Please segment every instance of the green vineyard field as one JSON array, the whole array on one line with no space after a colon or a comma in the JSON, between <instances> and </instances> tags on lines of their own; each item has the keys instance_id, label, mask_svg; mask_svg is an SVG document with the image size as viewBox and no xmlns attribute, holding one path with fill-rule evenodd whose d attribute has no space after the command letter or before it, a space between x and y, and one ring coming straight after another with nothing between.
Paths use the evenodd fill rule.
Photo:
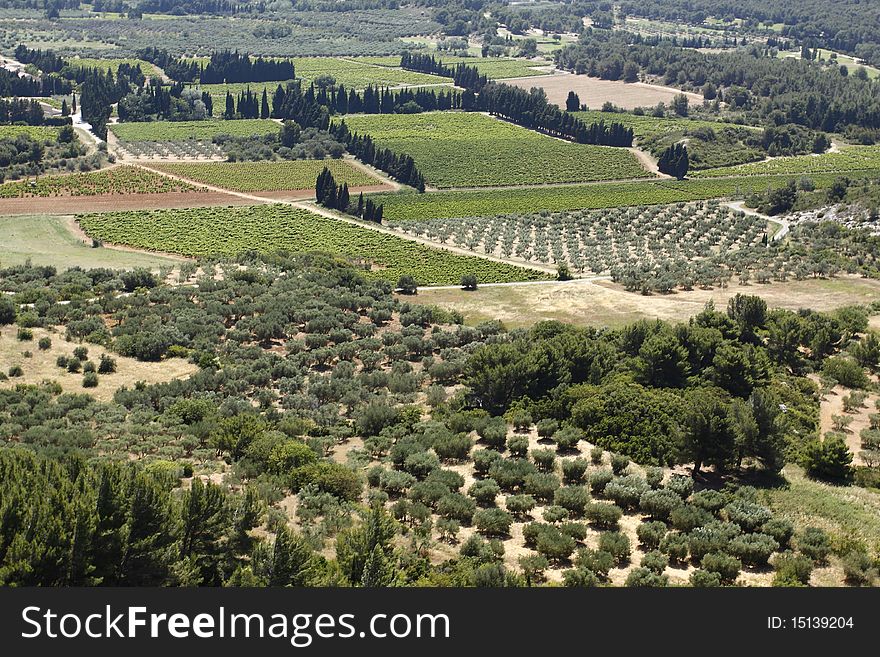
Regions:
<instances>
[{"instance_id":1,"label":"green vineyard field","mask_svg":"<svg viewBox=\"0 0 880 657\"><path fill-rule=\"evenodd\" d=\"M30 180L11 182L0 185L0 198L18 198L68 196L95 196L117 194L153 194L173 192L196 191L201 188L132 166L120 166L100 171L40 177L34 181Z\"/></svg>"},{"instance_id":2,"label":"green vineyard field","mask_svg":"<svg viewBox=\"0 0 880 657\"><path fill-rule=\"evenodd\" d=\"M234 255L250 250L269 252L284 250L297 252L322 251L340 255L353 261L370 265L368 276L396 282L401 275L410 274L421 284L458 284L463 274L474 273L480 282L504 282L542 279L547 276L536 271L432 248L395 236L318 215L303 209L280 205L250 207L114 212L79 216L80 224L89 235L100 240L145 249L180 253L187 256Z\"/></svg>"},{"instance_id":3,"label":"green vineyard field","mask_svg":"<svg viewBox=\"0 0 880 657\"><path fill-rule=\"evenodd\" d=\"M239 137L270 134L280 130L280 126L277 122L266 119L188 121L164 121L129 123L114 124L109 127L119 140L125 142L152 141L163 141L209 140L218 135L223 134Z\"/></svg>"},{"instance_id":4,"label":"green vineyard field","mask_svg":"<svg viewBox=\"0 0 880 657\"><path fill-rule=\"evenodd\" d=\"M651 176L639 163L636 157L626 149L570 143L477 113L449 112L432 112L412 115L357 115L344 118L352 131L371 135L378 145L411 155L429 184L441 188L593 181L645 177Z\"/></svg>"},{"instance_id":5,"label":"green vineyard field","mask_svg":"<svg viewBox=\"0 0 880 657\"><path fill-rule=\"evenodd\" d=\"M381 181L371 176L361 169L344 160L321 160L268 161L254 162L171 163L163 164L156 164L155 168L196 182L242 192L253 192L313 189L317 178L324 167L329 168L338 184L346 183L351 187L381 185Z\"/></svg>"},{"instance_id":6,"label":"green vineyard field","mask_svg":"<svg viewBox=\"0 0 880 657\"><path fill-rule=\"evenodd\" d=\"M382 194L371 197L377 202L385 204L384 215L386 219L397 222L414 221L450 217L470 217L529 212L544 210L555 211L663 204L742 195L782 185L801 176L756 176L752 177L677 181L671 180L643 181L521 189L468 191L444 191L425 194ZM830 186L836 174L810 175L817 188Z\"/></svg>"},{"instance_id":7,"label":"green vineyard field","mask_svg":"<svg viewBox=\"0 0 880 657\"><path fill-rule=\"evenodd\" d=\"M779 158L732 167L726 167L696 172L692 175L699 177L736 176L748 176L772 174L812 174L832 172L839 172L880 170L880 146L846 146L838 152L822 154Z\"/></svg>"}]
</instances>

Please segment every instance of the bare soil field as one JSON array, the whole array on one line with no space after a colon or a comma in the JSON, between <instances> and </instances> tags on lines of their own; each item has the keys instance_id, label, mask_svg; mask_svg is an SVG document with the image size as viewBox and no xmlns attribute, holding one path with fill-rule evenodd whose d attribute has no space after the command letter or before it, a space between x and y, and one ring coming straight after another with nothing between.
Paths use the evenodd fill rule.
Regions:
<instances>
[{"instance_id":1,"label":"bare soil field","mask_svg":"<svg viewBox=\"0 0 880 657\"><path fill-rule=\"evenodd\" d=\"M56 365L57 356L71 356L74 348L81 344L65 340L63 328L58 331L38 328L33 329L33 341L19 341L16 336L16 327L4 327L0 334L0 371L7 373L12 366L21 366L24 376L12 377L5 381L0 381L0 388L9 389L18 384L37 384L45 380L56 381L66 393L88 393L102 401L110 401L118 388L122 386L133 387L137 380L152 384L188 377L199 368L181 357L154 363L142 362L110 352L98 345L87 344L89 361L97 364L102 354L107 353L117 361L117 372L99 376L99 386L87 389L82 387L83 373L70 373ZM47 350L39 350L37 344L40 338L48 336L53 345ZM31 352L31 357L25 357L24 352Z\"/></svg>"},{"instance_id":2,"label":"bare soil field","mask_svg":"<svg viewBox=\"0 0 880 657\"><path fill-rule=\"evenodd\" d=\"M253 203L244 199L218 192L175 192L152 194L119 194L84 196L70 196L27 198L8 198L0 199L0 215L43 214L58 214L145 209L203 207L233 205L247 205Z\"/></svg>"},{"instance_id":3,"label":"bare soil field","mask_svg":"<svg viewBox=\"0 0 880 657\"><path fill-rule=\"evenodd\" d=\"M675 96L682 92L673 88L639 82L633 83L604 80L587 76L568 73L558 73L548 76L507 79L505 83L521 87L527 90L533 87L540 87L544 89L549 101L563 107L569 91L577 93L582 104L586 104L591 109L600 109L605 102L610 102L619 107L626 109L653 106L659 102L670 103ZM703 98L697 94L686 93L691 103L702 104Z\"/></svg>"},{"instance_id":4,"label":"bare soil field","mask_svg":"<svg viewBox=\"0 0 880 657\"><path fill-rule=\"evenodd\" d=\"M416 303L433 304L462 311L468 324L498 318L510 327L528 326L542 320L556 320L578 324L616 327L642 319L658 318L670 321L683 321L700 312L710 299L720 309L725 309L729 299L738 293L758 295L764 298L769 306L790 309L809 308L819 311L831 310L845 305L869 303L880 299L880 281L852 276L829 279L817 279L760 285L733 285L725 289L695 290L664 295L643 295L627 292L620 286L608 281L579 281L522 286L484 287L472 292L466 292L455 289L425 290L408 299Z\"/></svg>"}]
</instances>

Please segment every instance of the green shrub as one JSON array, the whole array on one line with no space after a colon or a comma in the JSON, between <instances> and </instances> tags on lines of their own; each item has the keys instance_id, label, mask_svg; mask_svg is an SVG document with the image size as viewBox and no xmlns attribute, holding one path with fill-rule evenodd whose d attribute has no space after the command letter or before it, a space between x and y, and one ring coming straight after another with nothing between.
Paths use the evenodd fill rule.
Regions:
<instances>
[{"instance_id":1,"label":"green shrub","mask_svg":"<svg viewBox=\"0 0 880 657\"><path fill-rule=\"evenodd\" d=\"M588 464L586 460L581 458L576 458L572 459L563 459L561 462L564 482L568 484L581 484L584 480L584 476L587 470Z\"/></svg>"},{"instance_id":2,"label":"green shrub","mask_svg":"<svg viewBox=\"0 0 880 657\"><path fill-rule=\"evenodd\" d=\"M475 475L482 477L486 476L493 464L502 459L504 457L498 452L491 449L477 449L472 453Z\"/></svg>"},{"instance_id":3,"label":"green shrub","mask_svg":"<svg viewBox=\"0 0 880 657\"><path fill-rule=\"evenodd\" d=\"M585 509L584 514L588 521L600 528L616 529L619 521L624 512L617 505L600 502L594 502L587 505Z\"/></svg>"},{"instance_id":4,"label":"green shrub","mask_svg":"<svg viewBox=\"0 0 880 657\"><path fill-rule=\"evenodd\" d=\"M614 558L616 564L620 566L626 564L629 560L631 553L631 547L629 539L626 535L619 532L604 532L600 534L598 544L598 550L610 553Z\"/></svg>"},{"instance_id":5,"label":"green shrub","mask_svg":"<svg viewBox=\"0 0 880 657\"><path fill-rule=\"evenodd\" d=\"M580 429L573 427L564 427L553 434L553 439L556 444L559 451L568 451L576 448L578 443L583 437L583 433Z\"/></svg>"},{"instance_id":6,"label":"green shrub","mask_svg":"<svg viewBox=\"0 0 880 657\"><path fill-rule=\"evenodd\" d=\"M606 487L614 478L613 474L610 470L602 469L591 474L589 479L591 491L593 495L603 495Z\"/></svg>"},{"instance_id":7,"label":"green shrub","mask_svg":"<svg viewBox=\"0 0 880 657\"><path fill-rule=\"evenodd\" d=\"M664 472L662 468L653 466L646 469L646 481L650 488L655 489L659 489L662 485L664 477Z\"/></svg>"},{"instance_id":8,"label":"green shrub","mask_svg":"<svg viewBox=\"0 0 880 657\"><path fill-rule=\"evenodd\" d=\"M520 494L507 496L505 504L507 511L520 518L525 517L536 507L536 501L532 495Z\"/></svg>"},{"instance_id":9,"label":"green shrub","mask_svg":"<svg viewBox=\"0 0 880 657\"><path fill-rule=\"evenodd\" d=\"M740 559L743 564L757 567L766 566L772 554L779 549L779 543L771 536L761 533L753 533L737 537L731 540L727 548L730 554Z\"/></svg>"},{"instance_id":10,"label":"green shrub","mask_svg":"<svg viewBox=\"0 0 880 657\"><path fill-rule=\"evenodd\" d=\"M736 524L745 532L753 532L757 530L772 518L770 510L760 505L741 499L736 499L725 506L724 510L728 519Z\"/></svg>"},{"instance_id":11,"label":"green shrub","mask_svg":"<svg viewBox=\"0 0 880 657\"><path fill-rule=\"evenodd\" d=\"M846 582L851 585L858 586L872 586L878 575L878 570L872 559L865 552L858 550L853 550L842 557L842 564Z\"/></svg>"},{"instance_id":12,"label":"green shrub","mask_svg":"<svg viewBox=\"0 0 880 657\"><path fill-rule=\"evenodd\" d=\"M658 490L650 490L643 493L640 498L639 507L642 512L648 515L651 519L664 521L668 520L672 511L684 504L679 496L673 492L665 489Z\"/></svg>"},{"instance_id":13,"label":"green shrub","mask_svg":"<svg viewBox=\"0 0 880 657\"><path fill-rule=\"evenodd\" d=\"M638 567L629 572L625 581L625 587L667 587L669 582L668 576L657 573L646 567Z\"/></svg>"},{"instance_id":14,"label":"green shrub","mask_svg":"<svg viewBox=\"0 0 880 657\"><path fill-rule=\"evenodd\" d=\"M38 344L38 348L44 351L50 349L52 345L52 342L50 338L46 336L39 338Z\"/></svg>"},{"instance_id":15,"label":"green shrub","mask_svg":"<svg viewBox=\"0 0 880 657\"><path fill-rule=\"evenodd\" d=\"M607 580L609 572L615 566L615 556L606 551L587 549L585 548L578 551L575 562L578 568L585 570L593 574L600 580Z\"/></svg>"},{"instance_id":16,"label":"green shrub","mask_svg":"<svg viewBox=\"0 0 880 657\"><path fill-rule=\"evenodd\" d=\"M686 499L690 497L694 489L694 483L692 478L682 475L672 475L665 488L674 492L679 495L682 499Z\"/></svg>"},{"instance_id":17,"label":"green shrub","mask_svg":"<svg viewBox=\"0 0 880 657\"><path fill-rule=\"evenodd\" d=\"M507 447L512 456L520 458L525 457L528 451L529 442L527 437L523 436L512 436L507 441Z\"/></svg>"},{"instance_id":18,"label":"green shrub","mask_svg":"<svg viewBox=\"0 0 880 657\"><path fill-rule=\"evenodd\" d=\"M852 465L853 455L842 436L828 434L824 440L815 439L806 445L803 451L802 463L809 477L834 482L846 481L852 477Z\"/></svg>"},{"instance_id":19,"label":"green shrub","mask_svg":"<svg viewBox=\"0 0 880 657\"><path fill-rule=\"evenodd\" d=\"M590 458L591 462L595 465L600 465L603 459L604 451L601 447L597 446L591 449L590 454Z\"/></svg>"},{"instance_id":20,"label":"green shrub","mask_svg":"<svg viewBox=\"0 0 880 657\"><path fill-rule=\"evenodd\" d=\"M741 570L742 566L741 562L735 557L719 552L715 552L704 555L700 562L702 568L711 573L716 573L721 580L722 584L733 584L736 580Z\"/></svg>"},{"instance_id":21,"label":"green shrub","mask_svg":"<svg viewBox=\"0 0 880 657\"><path fill-rule=\"evenodd\" d=\"M715 519L707 510L688 504L684 504L673 509L669 518L673 528L684 533L688 533L699 527L703 526Z\"/></svg>"},{"instance_id":22,"label":"green shrub","mask_svg":"<svg viewBox=\"0 0 880 657\"><path fill-rule=\"evenodd\" d=\"M24 375L23 368L19 365L13 365L8 370L8 377L20 377Z\"/></svg>"},{"instance_id":23,"label":"green shrub","mask_svg":"<svg viewBox=\"0 0 880 657\"><path fill-rule=\"evenodd\" d=\"M785 587L798 586L808 586L814 565L813 561L808 557L804 555L794 553L789 551L778 555L774 559L773 565L776 571L773 582L773 586L781 586Z\"/></svg>"},{"instance_id":24,"label":"green shrub","mask_svg":"<svg viewBox=\"0 0 880 657\"><path fill-rule=\"evenodd\" d=\"M646 550L652 550L657 549L667 532L667 527L663 522L657 521L648 521L640 524L637 529L637 535L640 545Z\"/></svg>"},{"instance_id":25,"label":"green shrub","mask_svg":"<svg viewBox=\"0 0 880 657\"><path fill-rule=\"evenodd\" d=\"M20 341L29 341L33 340L33 331L29 328L25 328L21 327L23 328L18 328L17 333L17 339Z\"/></svg>"},{"instance_id":26,"label":"green shrub","mask_svg":"<svg viewBox=\"0 0 880 657\"><path fill-rule=\"evenodd\" d=\"M569 511L576 517L583 515L585 509L589 501L590 497L587 489L581 486L568 486L555 489L553 500L555 505L561 506Z\"/></svg>"},{"instance_id":27,"label":"green shrub","mask_svg":"<svg viewBox=\"0 0 880 657\"><path fill-rule=\"evenodd\" d=\"M562 573L563 579L563 585L566 587L577 587L581 588L594 587L599 584L598 578L590 571L580 568L566 570Z\"/></svg>"},{"instance_id":28,"label":"green shrub","mask_svg":"<svg viewBox=\"0 0 880 657\"><path fill-rule=\"evenodd\" d=\"M794 533L794 527L790 521L782 518L773 518L765 523L761 528L762 532L772 537L779 545L779 549L783 550L788 549L792 537Z\"/></svg>"},{"instance_id":29,"label":"green shrub","mask_svg":"<svg viewBox=\"0 0 880 657\"><path fill-rule=\"evenodd\" d=\"M542 438L550 438L557 432L559 425L557 421L551 418L546 418L538 421L536 425L538 436Z\"/></svg>"},{"instance_id":30,"label":"green shrub","mask_svg":"<svg viewBox=\"0 0 880 657\"><path fill-rule=\"evenodd\" d=\"M611 459L611 465L613 473L619 476L623 474L630 464L630 459L626 455L614 454Z\"/></svg>"},{"instance_id":31,"label":"green shrub","mask_svg":"<svg viewBox=\"0 0 880 657\"><path fill-rule=\"evenodd\" d=\"M556 505L547 505L542 514L544 520L549 523L558 523L568 519L570 516L570 512L563 507Z\"/></svg>"},{"instance_id":32,"label":"green shrub","mask_svg":"<svg viewBox=\"0 0 880 657\"><path fill-rule=\"evenodd\" d=\"M530 455L536 466L540 472L550 472L554 471L556 458L554 452L549 449L537 449L531 451Z\"/></svg>"},{"instance_id":33,"label":"green shrub","mask_svg":"<svg viewBox=\"0 0 880 657\"><path fill-rule=\"evenodd\" d=\"M88 361L88 348L84 346L78 346L73 349L73 356L81 361Z\"/></svg>"},{"instance_id":34,"label":"green shrub","mask_svg":"<svg viewBox=\"0 0 880 657\"><path fill-rule=\"evenodd\" d=\"M538 501L548 502L552 501L556 489L560 487L560 482L556 475L548 473L535 473L528 475L525 479L525 491L534 496Z\"/></svg>"},{"instance_id":35,"label":"green shrub","mask_svg":"<svg viewBox=\"0 0 880 657\"><path fill-rule=\"evenodd\" d=\"M488 536L506 536L509 532L513 519L507 512L497 508L490 508L486 509L478 509L473 515L472 521L477 530L481 533Z\"/></svg>"},{"instance_id":36,"label":"green shrub","mask_svg":"<svg viewBox=\"0 0 880 657\"><path fill-rule=\"evenodd\" d=\"M821 564L826 563L828 557L832 550L831 540L828 534L820 528L812 527L808 527L798 536L797 547L800 552L815 562Z\"/></svg>"},{"instance_id":37,"label":"green shrub","mask_svg":"<svg viewBox=\"0 0 880 657\"><path fill-rule=\"evenodd\" d=\"M468 495L474 499L478 505L486 507L495 505L496 496L501 492L500 488L494 479L489 478L474 482L468 490Z\"/></svg>"},{"instance_id":38,"label":"green shrub","mask_svg":"<svg viewBox=\"0 0 880 657\"><path fill-rule=\"evenodd\" d=\"M689 553L689 544L686 536L678 533L669 533L660 541L659 550L668 555L671 561L680 564L685 562Z\"/></svg>"},{"instance_id":39,"label":"green shrub","mask_svg":"<svg viewBox=\"0 0 880 657\"><path fill-rule=\"evenodd\" d=\"M491 417L484 424L477 429L478 434L483 442L490 447L497 449L503 449L507 438L507 424L503 418L497 417Z\"/></svg>"},{"instance_id":40,"label":"green shrub","mask_svg":"<svg viewBox=\"0 0 880 657\"><path fill-rule=\"evenodd\" d=\"M707 570L697 569L691 573L689 581L692 588L710 588L722 586L722 580L718 573L706 571Z\"/></svg>"},{"instance_id":41,"label":"green shrub","mask_svg":"<svg viewBox=\"0 0 880 657\"><path fill-rule=\"evenodd\" d=\"M669 564L669 557L662 552L654 550L646 553L643 557L640 565L658 574L662 574Z\"/></svg>"},{"instance_id":42,"label":"green shrub","mask_svg":"<svg viewBox=\"0 0 880 657\"><path fill-rule=\"evenodd\" d=\"M82 366L81 365L81 361L74 357L67 360L67 371L71 373L76 373L80 371Z\"/></svg>"}]
</instances>

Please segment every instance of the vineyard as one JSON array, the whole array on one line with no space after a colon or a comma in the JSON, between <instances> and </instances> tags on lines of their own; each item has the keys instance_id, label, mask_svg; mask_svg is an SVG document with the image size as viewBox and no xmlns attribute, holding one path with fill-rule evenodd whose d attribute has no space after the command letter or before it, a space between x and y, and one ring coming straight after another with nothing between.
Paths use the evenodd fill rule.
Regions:
<instances>
[{"instance_id":1,"label":"vineyard","mask_svg":"<svg viewBox=\"0 0 880 657\"><path fill-rule=\"evenodd\" d=\"M48 141L53 141L57 138L58 132L58 128L46 126L14 125L0 125L0 139L13 139L23 134L33 139L45 142Z\"/></svg>"},{"instance_id":2,"label":"vineyard","mask_svg":"<svg viewBox=\"0 0 880 657\"><path fill-rule=\"evenodd\" d=\"M814 174L832 172L871 171L876 175L880 167L880 146L847 146L836 152L817 155L810 155L770 159L765 161L737 166L712 169L693 173L694 177L740 176L750 176L766 174Z\"/></svg>"},{"instance_id":3,"label":"vineyard","mask_svg":"<svg viewBox=\"0 0 880 657\"><path fill-rule=\"evenodd\" d=\"M539 62L518 59L484 58L438 55L437 59L448 65L453 66L459 63L463 63L477 68L480 73L485 75L489 78L497 80L514 78L540 76L549 74L546 70L539 70L535 67L547 67L552 65L551 61Z\"/></svg>"},{"instance_id":4,"label":"vineyard","mask_svg":"<svg viewBox=\"0 0 880 657\"><path fill-rule=\"evenodd\" d=\"M181 164L156 164L157 169L197 182L241 192L256 192L312 189L318 176L325 166L329 168L338 184L346 183L351 187L357 187L381 184L380 180L374 178L361 169L344 160L300 160L273 162L228 162Z\"/></svg>"},{"instance_id":5,"label":"vineyard","mask_svg":"<svg viewBox=\"0 0 880 657\"><path fill-rule=\"evenodd\" d=\"M294 59L295 72L297 77L304 80L308 84L323 76L330 76L339 84L349 89L362 89L369 85L378 86L393 86L431 84L439 82L451 82L451 79L418 72L408 71L351 59L317 57Z\"/></svg>"},{"instance_id":6,"label":"vineyard","mask_svg":"<svg viewBox=\"0 0 880 657\"><path fill-rule=\"evenodd\" d=\"M480 282L497 282L537 280L547 277L540 272L432 248L395 236L318 215L302 209L279 205L248 207L116 212L79 216L80 225L89 235L100 240L145 249L180 253L188 256L233 255L256 249L266 252L285 250L296 252L323 251L346 257L365 269L369 276L396 282L401 275L412 275L420 284L458 284L463 274L474 274Z\"/></svg>"},{"instance_id":7,"label":"vineyard","mask_svg":"<svg viewBox=\"0 0 880 657\"><path fill-rule=\"evenodd\" d=\"M427 194L380 194L372 198L385 206L384 216L387 221L401 222L453 217L459 218L533 212L543 210L556 212L579 209L595 209L630 206L664 204L727 197L741 197L754 192L758 193L784 185L790 180L797 180L800 176L760 176L736 178L718 178L680 181L662 180L623 182L517 189L462 191L444 191ZM827 188L836 177L836 173L809 176L817 189ZM865 172L853 172L849 176L869 174Z\"/></svg>"},{"instance_id":8,"label":"vineyard","mask_svg":"<svg viewBox=\"0 0 880 657\"><path fill-rule=\"evenodd\" d=\"M578 182L645 177L650 176L633 154L625 149L569 143L478 113L442 112L409 115L359 115L346 117L346 122L352 131L371 135L379 146L411 155L429 184L442 188L458 187Z\"/></svg>"},{"instance_id":9,"label":"vineyard","mask_svg":"<svg viewBox=\"0 0 880 657\"><path fill-rule=\"evenodd\" d=\"M443 244L449 243L475 252L545 264L566 263L576 272L608 273L633 261L648 266L667 266L672 263L691 262L761 243L767 225L761 219L721 206L717 200L690 204L621 208L605 211L577 211L484 217L465 222L455 219L436 219L423 222L400 223L396 226L407 233Z\"/></svg>"},{"instance_id":10,"label":"vineyard","mask_svg":"<svg viewBox=\"0 0 880 657\"><path fill-rule=\"evenodd\" d=\"M0 185L0 198L57 197L138 194L155 194L190 191L202 191L198 187L132 166L120 166L100 171L53 176L45 176L38 179L13 182Z\"/></svg>"},{"instance_id":11,"label":"vineyard","mask_svg":"<svg viewBox=\"0 0 880 657\"><path fill-rule=\"evenodd\" d=\"M129 145L133 142L174 142L190 140L201 140L210 141L213 137L223 134L238 137L271 134L281 129L278 123L267 119L189 121L166 121L123 123L113 124L109 127L119 140Z\"/></svg>"},{"instance_id":12,"label":"vineyard","mask_svg":"<svg viewBox=\"0 0 880 657\"><path fill-rule=\"evenodd\" d=\"M88 58L73 58L69 60L70 67L83 69L88 68L98 69L104 71L112 71L115 75L121 65L126 64L133 66L140 66L141 72L148 77L158 77L159 73L155 66L149 62L143 60L130 58L112 58L108 59Z\"/></svg>"}]
</instances>

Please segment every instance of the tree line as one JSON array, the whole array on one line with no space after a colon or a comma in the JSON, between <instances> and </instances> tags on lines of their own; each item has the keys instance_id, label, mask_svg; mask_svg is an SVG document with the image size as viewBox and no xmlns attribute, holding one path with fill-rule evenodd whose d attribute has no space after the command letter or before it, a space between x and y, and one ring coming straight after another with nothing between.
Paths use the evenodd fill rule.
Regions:
<instances>
[{"instance_id":1,"label":"tree line","mask_svg":"<svg viewBox=\"0 0 880 657\"><path fill-rule=\"evenodd\" d=\"M791 123L826 132L871 131L876 134L880 127L880 88L865 76L849 75L845 67L823 67L801 59L771 57L765 50L754 46L736 51L708 54L674 46L665 39L656 45L647 45L641 35L618 32L611 34L594 31L585 34L579 43L566 46L555 53L558 67L581 74L612 80L636 81L640 73L659 77L664 84L701 91L707 100L724 100L734 109L743 110L758 122L771 122L777 125Z\"/></svg>"},{"instance_id":2,"label":"tree line","mask_svg":"<svg viewBox=\"0 0 880 657\"><path fill-rule=\"evenodd\" d=\"M6 99L0 98L0 123L23 123L29 125L64 125L70 123L70 119L65 116L59 117L47 117L44 112L39 102L33 99L10 98Z\"/></svg>"},{"instance_id":3,"label":"tree line","mask_svg":"<svg viewBox=\"0 0 880 657\"><path fill-rule=\"evenodd\" d=\"M338 186L329 168L325 167L318 176L316 182L316 202L322 206L356 216L370 222L381 224L384 208L382 204L376 204L369 198L365 199L363 193L361 192L356 203L352 203L347 183Z\"/></svg>"},{"instance_id":4,"label":"tree line","mask_svg":"<svg viewBox=\"0 0 880 657\"><path fill-rule=\"evenodd\" d=\"M401 183L412 186L420 192L425 192L425 180L423 174L418 170L412 157L403 153L396 153L387 148L377 147L370 136L351 132L343 120L338 123L332 123L329 128L331 134L339 141L345 144L348 151L363 162L384 171Z\"/></svg>"},{"instance_id":5,"label":"tree line","mask_svg":"<svg viewBox=\"0 0 880 657\"><path fill-rule=\"evenodd\" d=\"M200 72L199 79L202 84L239 83L293 80L295 76L294 63L290 60L265 59L261 57L252 58L248 53L241 54L236 51L223 50L212 53L209 61Z\"/></svg>"},{"instance_id":6,"label":"tree line","mask_svg":"<svg viewBox=\"0 0 880 657\"><path fill-rule=\"evenodd\" d=\"M588 124L553 104L548 103L544 93L530 92L515 86L491 82L481 89L477 101L478 108L522 126L579 143L612 146L631 147L633 140L633 129L617 122L606 124L602 121Z\"/></svg>"}]
</instances>

